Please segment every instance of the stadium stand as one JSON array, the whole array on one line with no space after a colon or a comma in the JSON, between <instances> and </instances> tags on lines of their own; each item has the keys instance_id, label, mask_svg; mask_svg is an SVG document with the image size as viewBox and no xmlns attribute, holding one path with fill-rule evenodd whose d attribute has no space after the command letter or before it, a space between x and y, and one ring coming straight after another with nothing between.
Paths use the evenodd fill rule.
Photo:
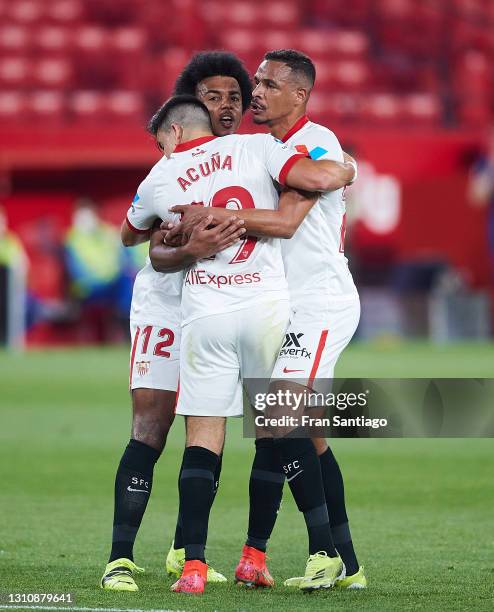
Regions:
<instances>
[{"instance_id":1,"label":"stadium stand","mask_svg":"<svg viewBox=\"0 0 494 612\"><path fill-rule=\"evenodd\" d=\"M239 53L252 71L256 66L261 52L272 48L297 47L315 57L318 71L317 115L325 119L387 126L399 123L435 126L459 126L480 125L493 115L494 0L355 0L348 2L341 0L286 0L267 3L256 0L169 0L147 0L146 4L136 0L18 0L14 2L0 1L0 124L21 121L26 108L49 118L50 123L106 123L109 117L142 123L159 100L170 93L171 83L186 59L197 49L223 47Z\"/></svg>"}]
</instances>

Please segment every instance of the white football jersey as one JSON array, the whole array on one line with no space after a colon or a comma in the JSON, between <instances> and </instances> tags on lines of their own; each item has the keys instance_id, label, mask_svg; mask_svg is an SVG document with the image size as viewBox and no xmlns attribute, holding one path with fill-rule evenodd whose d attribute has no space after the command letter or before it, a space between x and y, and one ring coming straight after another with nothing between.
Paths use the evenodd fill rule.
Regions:
<instances>
[{"instance_id":1,"label":"white football jersey","mask_svg":"<svg viewBox=\"0 0 494 612\"><path fill-rule=\"evenodd\" d=\"M163 163L153 185L153 207L140 207L139 201L135 202L133 215L128 220L138 228L149 228L155 219L175 220L168 210L173 205L194 203L231 209L252 208L277 209L278 195L273 183L273 179L283 184L292 165L303 155L267 134L232 135L219 138L212 136L200 138L179 145L168 161ZM236 311L273 298L288 299L287 288L279 239L247 237L238 243L208 259L198 261L185 271L182 293L182 313L184 325L197 318L219 313Z\"/></svg>"},{"instance_id":2,"label":"white football jersey","mask_svg":"<svg viewBox=\"0 0 494 612\"><path fill-rule=\"evenodd\" d=\"M180 303L183 278L183 271L165 274L154 271L148 256L145 266L138 272L134 284L130 315L130 320L136 322L144 322L151 325L160 325L166 322L180 325L181 317ZM168 160L164 156L153 167L147 176L140 185L127 214L127 223L132 230L138 232L145 232L150 228L157 217L154 212L154 202L155 186L158 175L163 172Z\"/></svg>"},{"instance_id":3,"label":"white football jersey","mask_svg":"<svg viewBox=\"0 0 494 612\"><path fill-rule=\"evenodd\" d=\"M322 194L291 239L283 241L283 257L292 308L320 306L324 307L328 302L355 296L357 293L344 251L345 219L345 204L343 196L343 189ZM343 161L342 149L334 133L325 127L311 122L305 115L291 128L282 141L313 159L324 159Z\"/></svg>"}]
</instances>

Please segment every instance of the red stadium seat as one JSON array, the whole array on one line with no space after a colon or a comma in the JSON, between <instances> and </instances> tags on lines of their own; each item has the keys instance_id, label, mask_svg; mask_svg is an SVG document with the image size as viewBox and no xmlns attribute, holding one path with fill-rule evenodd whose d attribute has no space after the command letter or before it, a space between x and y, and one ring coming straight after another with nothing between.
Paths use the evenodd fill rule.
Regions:
<instances>
[{"instance_id":1,"label":"red stadium seat","mask_svg":"<svg viewBox=\"0 0 494 612\"><path fill-rule=\"evenodd\" d=\"M19 56L13 56L11 57L5 57L0 59L0 89L26 89L32 84L32 77L33 67L32 63L28 58Z\"/></svg>"},{"instance_id":2,"label":"red stadium seat","mask_svg":"<svg viewBox=\"0 0 494 612\"><path fill-rule=\"evenodd\" d=\"M84 25L75 31L73 35L76 48L82 53L101 54L106 52L108 45L108 32L106 29L99 26L89 25Z\"/></svg>"},{"instance_id":3,"label":"red stadium seat","mask_svg":"<svg viewBox=\"0 0 494 612\"><path fill-rule=\"evenodd\" d=\"M0 123L5 124L10 124L17 121L25 121L25 113L27 105L25 95L17 91L0 91Z\"/></svg>"},{"instance_id":4,"label":"red stadium seat","mask_svg":"<svg viewBox=\"0 0 494 612\"><path fill-rule=\"evenodd\" d=\"M68 28L55 25L49 25L37 29L33 37L35 46L37 47L37 51L45 55L50 55L54 54L58 56L65 55L71 50L72 39L70 29Z\"/></svg>"},{"instance_id":5,"label":"red stadium seat","mask_svg":"<svg viewBox=\"0 0 494 612\"><path fill-rule=\"evenodd\" d=\"M109 38L109 51L113 59L113 69L117 78L118 87L127 88L139 88L142 82L142 67L145 62L145 48L146 38L144 30L139 27L124 27L115 29Z\"/></svg>"},{"instance_id":6,"label":"red stadium seat","mask_svg":"<svg viewBox=\"0 0 494 612\"><path fill-rule=\"evenodd\" d=\"M484 19L486 15L486 10L488 3L484 0L455 0L454 2L455 8L459 16L470 19Z\"/></svg>"},{"instance_id":7,"label":"red stadium seat","mask_svg":"<svg viewBox=\"0 0 494 612\"><path fill-rule=\"evenodd\" d=\"M75 81L80 89L97 90L110 90L118 84L118 78L113 55L110 52L110 40L109 31L103 27L85 25L75 30L73 56L75 75Z\"/></svg>"},{"instance_id":8,"label":"red stadium seat","mask_svg":"<svg viewBox=\"0 0 494 612\"><path fill-rule=\"evenodd\" d=\"M493 85L492 63L488 56L478 51L469 51L460 58L456 66L456 73L455 78L457 91L463 95L467 94L471 96L480 93L487 94L491 89Z\"/></svg>"},{"instance_id":9,"label":"red stadium seat","mask_svg":"<svg viewBox=\"0 0 494 612\"><path fill-rule=\"evenodd\" d=\"M9 18L16 22L21 23L29 24L37 22L43 19L45 6L44 3L34 0L17 0L14 2L9 3L8 12Z\"/></svg>"},{"instance_id":10,"label":"red stadium seat","mask_svg":"<svg viewBox=\"0 0 494 612\"><path fill-rule=\"evenodd\" d=\"M288 30L281 30L273 29L265 32L262 37L264 44L264 48L266 51L271 50L291 48L294 46L294 36L297 35ZM257 47L256 51L258 56L262 48Z\"/></svg>"},{"instance_id":11,"label":"red stadium seat","mask_svg":"<svg viewBox=\"0 0 494 612\"><path fill-rule=\"evenodd\" d=\"M136 123L142 120L144 109L144 104L141 94L130 91L115 91L105 96L105 107L112 122L115 121L121 121L127 123L134 122Z\"/></svg>"},{"instance_id":12,"label":"red stadium seat","mask_svg":"<svg viewBox=\"0 0 494 612\"><path fill-rule=\"evenodd\" d=\"M346 30L342 30L331 35L332 52L342 56L363 56L368 50L368 39L366 35L358 31Z\"/></svg>"},{"instance_id":13,"label":"red stadium seat","mask_svg":"<svg viewBox=\"0 0 494 612\"><path fill-rule=\"evenodd\" d=\"M377 10L384 19L400 19L405 20L411 17L415 8L414 4L412 0L378 0L377 4L378 6Z\"/></svg>"},{"instance_id":14,"label":"red stadium seat","mask_svg":"<svg viewBox=\"0 0 494 612\"><path fill-rule=\"evenodd\" d=\"M31 41L29 29L23 26L12 24L6 24L0 28L0 55L15 53L19 52L22 53L27 53L29 50Z\"/></svg>"},{"instance_id":15,"label":"red stadium seat","mask_svg":"<svg viewBox=\"0 0 494 612\"><path fill-rule=\"evenodd\" d=\"M316 58L321 57L325 58L331 46L330 40L331 36L331 32L329 31L313 29L305 29L299 31L297 38L297 46L307 54Z\"/></svg>"},{"instance_id":16,"label":"red stadium seat","mask_svg":"<svg viewBox=\"0 0 494 612\"><path fill-rule=\"evenodd\" d=\"M299 4L289 0L274 0L270 2L262 4L262 15L257 27L261 27L264 23L271 27L275 26L277 30L288 29L295 29L300 21Z\"/></svg>"},{"instance_id":17,"label":"red stadium seat","mask_svg":"<svg viewBox=\"0 0 494 612\"><path fill-rule=\"evenodd\" d=\"M369 69L366 63L361 61L326 61L320 60L315 62L316 70L316 82L318 87L327 88L337 88L337 90L349 90L358 89L360 90L366 86L369 80Z\"/></svg>"},{"instance_id":18,"label":"red stadium seat","mask_svg":"<svg viewBox=\"0 0 494 612\"><path fill-rule=\"evenodd\" d=\"M49 59L44 59L34 63L33 68L33 86L43 88L57 88L63 90L69 88L72 82L73 71L71 63L69 60L58 58L53 58Z\"/></svg>"},{"instance_id":19,"label":"red stadium seat","mask_svg":"<svg viewBox=\"0 0 494 612\"><path fill-rule=\"evenodd\" d=\"M349 121L353 122L357 120L360 106L360 96L353 94L346 94L327 92L329 93L321 93L316 89L311 95L308 110L309 116L312 120L331 127L331 123L347 122Z\"/></svg>"},{"instance_id":20,"label":"red stadium seat","mask_svg":"<svg viewBox=\"0 0 494 612\"><path fill-rule=\"evenodd\" d=\"M172 13L169 0L166 2L156 2L153 0L147 0L144 2L141 0L84 0L84 11L87 22L98 23L105 26L113 27L117 26L137 23L150 6L152 8L160 4L166 8L169 16Z\"/></svg>"},{"instance_id":21,"label":"red stadium seat","mask_svg":"<svg viewBox=\"0 0 494 612\"><path fill-rule=\"evenodd\" d=\"M46 12L47 17L57 23L71 26L82 19L84 10L83 7L83 3L79 0L54 0L48 6Z\"/></svg>"},{"instance_id":22,"label":"red stadium seat","mask_svg":"<svg viewBox=\"0 0 494 612\"><path fill-rule=\"evenodd\" d=\"M403 122L403 117L402 110L399 98L391 94L375 94L366 96L362 100L362 104L360 110L360 118L362 122L371 124L392 125L397 125Z\"/></svg>"},{"instance_id":23,"label":"red stadium seat","mask_svg":"<svg viewBox=\"0 0 494 612\"><path fill-rule=\"evenodd\" d=\"M367 82L369 77L369 70L365 62L359 61L343 61L335 63L335 79L342 88L349 89L353 89L357 88L361 90Z\"/></svg>"},{"instance_id":24,"label":"red stadium seat","mask_svg":"<svg viewBox=\"0 0 494 612\"><path fill-rule=\"evenodd\" d=\"M189 59L188 53L183 48L171 48L160 58L156 61L153 67L153 81L154 89L158 94L161 100L169 96L171 92L176 79Z\"/></svg>"},{"instance_id":25,"label":"red stadium seat","mask_svg":"<svg viewBox=\"0 0 494 612\"><path fill-rule=\"evenodd\" d=\"M44 126L48 123L53 124L57 124L62 123L65 118L65 113L66 109L64 95L57 91L45 91L41 92L35 92L29 96L28 101L29 116L42 120Z\"/></svg>"},{"instance_id":26,"label":"red stadium seat","mask_svg":"<svg viewBox=\"0 0 494 612\"><path fill-rule=\"evenodd\" d=\"M106 119L105 94L95 91L75 91L70 97L68 103L68 109L72 118L75 123L90 124L96 124L100 123Z\"/></svg>"},{"instance_id":27,"label":"red stadium seat","mask_svg":"<svg viewBox=\"0 0 494 612\"><path fill-rule=\"evenodd\" d=\"M144 30L139 27L122 27L116 29L111 33L110 42L111 47L119 52L135 54L142 53L145 46L146 38Z\"/></svg>"},{"instance_id":28,"label":"red stadium seat","mask_svg":"<svg viewBox=\"0 0 494 612\"><path fill-rule=\"evenodd\" d=\"M297 47L315 59L323 59L328 60L346 57L350 58L359 56L362 57L366 54L368 47L368 39L366 35L356 30L328 30L304 29L299 32Z\"/></svg>"},{"instance_id":29,"label":"red stadium seat","mask_svg":"<svg viewBox=\"0 0 494 612\"><path fill-rule=\"evenodd\" d=\"M257 38L250 29L231 29L229 28L222 31L219 36L220 44L222 48L228 49L238 54L243 57L259 51Z\"/></svg>"},{"instance_id":30,"label":"red stadium seat","mask_svg":"<svg viewBox=\"0 0 494 612\"><path fill-rule=\"evenodd\" d=\"M359 121L361 101L363 120L391 124L401 120L422 125L441 125L443 111L441 99L456 101L459 121L477 125L487 114L494 87L494 0L330 0L274 0L270 3L256 0L136 0L0 0L0 88L8 93L4 100L7 111L20 105L22 99L9 94L42 90L63 94L75 88L76 92L70 99L71 113L85 121L101 121L110 115L136 121L143 101L128 96L128 92L137 91L150 104L156 104L169 94L175 78L196 49L217 47L234 50L242 58L251 72L255 71L264 52L279 48L298 48L310 55L317 65L317 88L312 101L314 111L336 120ZM44 96L39 104L56 107L55 96ZM366 99L367 92L381 92L388 97ZM112 103L101 104L98 94L112 96Z\"/></svg>"},{"instance_id":31,"label":"red stadium seat","mask_svg":"<svg viewBox=\"0 0 494 612\"><path fill-rule=\"evenodd\" d=\"M247 1L232 0L229 4L228 8L222 15L222 19L227 27L230 24L246 27L250 26L255 27L259 26L263 19L263 15L262 13L264 8Z\"/></svg>"},{"instance_id":32,"label":"red stadium seat","mask_svg":"<svg viewBox=\"0 0 494 612\"><path fill-rule=\"evenodd\" d=\"M403 112L407 120L416 124L433 125L440 123L441 113L441 105L437 96L427 93L418 93L405 96L403 102Z\"/></svg>"},{"instance_id":33,"label":"red stadium seat","mask_svg":"<svg viewBox=\"0 0 494 612\"><path fill-rule=\"evenodd\" d=\"M329 2L326 0L311 0L306 10L314 23L325 25L333 25L354 26L368 23L370 10L374 8L375 0L353 0L349 3L348 0L332 0Z\"/></svg>"}]
</instances>

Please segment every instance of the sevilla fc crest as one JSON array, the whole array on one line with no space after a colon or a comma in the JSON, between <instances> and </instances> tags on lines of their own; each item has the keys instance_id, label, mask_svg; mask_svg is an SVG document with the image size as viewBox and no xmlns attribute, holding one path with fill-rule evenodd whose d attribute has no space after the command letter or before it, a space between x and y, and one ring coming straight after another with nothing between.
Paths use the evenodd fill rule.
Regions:
<instances>
[{"instance_id":1,"label":"sevilla fc crest","mask_svg":"<svg viewBox=\"0 0 494 612\"><path fill-rule=\"evenodd\" d=\"M142 376L146 375L149 371L150 365L150 361L138 361L140 362L136 362L136 366L138 374Z\"/></svg>"}]
</instances>

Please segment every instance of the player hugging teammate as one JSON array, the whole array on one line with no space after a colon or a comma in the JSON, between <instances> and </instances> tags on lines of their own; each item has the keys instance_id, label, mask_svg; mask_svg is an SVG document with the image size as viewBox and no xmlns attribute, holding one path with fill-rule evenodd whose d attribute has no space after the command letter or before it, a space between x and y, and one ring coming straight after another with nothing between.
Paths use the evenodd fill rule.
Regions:
<instances>
[{"instance_id":1,"label":"player hugging teammate","mask_svg":"<svg viewBox=\"0 0 494 612\"><path fill-rule=\"evenodd\" d=\"M200 53L192 59L176 83L177 96L163 105L149 125L164 155L140 186L122 228L122 241L129 246L151 238L149 262L136 278L131 314L132 343L130 377L133 406L132 437L121 460L116 477L112 552L101 585L110 590L138 590L133 575L141 570L133 563L132 548L151 490L153 468L162 451L173 419L179 368L180 382L176 413L186 415L186 445L179 480L180 508L175 537L167 558L167 571L180 577L171 590L190 593L203 593L206 582L227 580L205 563L205 549L209 514L219 482L226 417L242 414L242 378L260 378L284 381L287 377L300 388L318 389L318 382L332 377L336 360L353 335L359 318L358 296L343 253L344 219L342 188L356 178L353 160L346 163L334 133L309 121L304 112L316 74L311 59L293 50L268 53L257 71L252 107L255 123L268 125L272 135L233 136L250 101L250 79L238 58L225 52ZM284 583L307 591L334 586L363 589L367 582L353 550L346 512L341 471L324 439L274 438L259 434L251 475L248 536L234 577L251 587L274 585L266 566L265 551L279 508L287 465L298 464L298 473L288 479L293 496L306 521L310 552L304 577L291 579ZM312 357L300 362L287 361L280 349L286 334L302 338ZM165 239L171 245L180 233L189 240L177 248L164 245L161 231L152 229L161 219L176 225ZM279 198L273 182L286 186Z\"/></svg>"}]
</instances>

